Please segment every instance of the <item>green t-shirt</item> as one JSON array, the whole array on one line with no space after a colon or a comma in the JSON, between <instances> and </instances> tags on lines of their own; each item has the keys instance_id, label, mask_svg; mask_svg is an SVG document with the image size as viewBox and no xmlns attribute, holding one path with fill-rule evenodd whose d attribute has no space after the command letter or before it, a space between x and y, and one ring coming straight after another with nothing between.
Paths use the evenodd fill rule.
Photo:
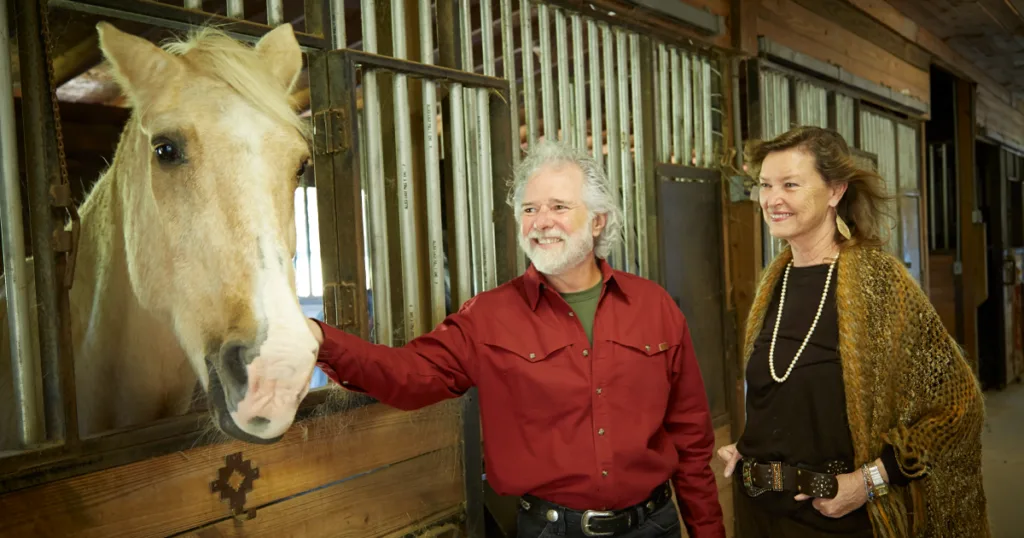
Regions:
<instances>
[{"instance_id":1,"label":"green t-shirt","mask_svg":"<svg viewBox=\"0 0 1024 538\"><path fill-rule=\"evenodd\" d=\"M603 281L597 283L594 287L580 292L564 293L561 294L563 298L573 310L577 318L583 327L591 346L593 346L593 341L592 332L594 320L603 285Z\"/></svg>"}]
</instances>

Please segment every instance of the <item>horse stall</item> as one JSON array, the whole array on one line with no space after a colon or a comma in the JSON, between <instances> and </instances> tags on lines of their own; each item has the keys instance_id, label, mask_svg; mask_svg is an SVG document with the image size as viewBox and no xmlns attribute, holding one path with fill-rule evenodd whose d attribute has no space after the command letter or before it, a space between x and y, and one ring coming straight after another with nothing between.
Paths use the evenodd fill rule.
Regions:
<instances>
[{"instance_id":1,"label":"horse stall","mask_svg":"<svg viewBox=\"0 0 1024 538\"><path fill-rule=\"evenodd\" d=\"M26 0L0 3L0 46L13 69L0 65L0 156L3 184L4 307L0 312L0 536L483 536L483 467L475 393L413 412L398 411L329 383L312 365L304 317L315 317L377 343L397 346L428 330L472 295L513 277L518 264L504 189L513 160L509 83L503 78L435 65L434 50L453 54L457 32L437 31L430 1L351 5L327 0L273 1ZM234 403L241 386L256 390L250 362L282 365L268 398L279 403L245 416L248 396Z\"/></svg>"}]
</instances>

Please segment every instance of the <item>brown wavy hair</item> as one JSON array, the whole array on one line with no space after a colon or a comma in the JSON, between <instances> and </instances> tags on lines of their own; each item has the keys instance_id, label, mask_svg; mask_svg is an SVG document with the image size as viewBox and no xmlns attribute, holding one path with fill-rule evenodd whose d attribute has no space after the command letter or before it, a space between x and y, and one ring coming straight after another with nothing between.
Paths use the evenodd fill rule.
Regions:
<instances>
[{"instance_id":1,"label":"brown wavy hair","mask_svg":"<svg viewBox=\"0 0 1024 538\"><path fill-rule=\"evenodd\" d=\"M836 241L843 246L861 245L872 247L880 247L886 244L891 226L886 225L893 218L889 208L894 197L887 192L884 180L877 172L863 169L856 164L848 144L842 136L834 130L811 126L798 126L769 141L754 141L748 144L745 159L755 181L759 181L761 165L769 154L796 148L804 151L814 157L816 170L827 183L847 183L847 189L836 208L837 213L847 224L851 232L851 239L847 240L836 231Z\"/></svg>"}]
</instances>

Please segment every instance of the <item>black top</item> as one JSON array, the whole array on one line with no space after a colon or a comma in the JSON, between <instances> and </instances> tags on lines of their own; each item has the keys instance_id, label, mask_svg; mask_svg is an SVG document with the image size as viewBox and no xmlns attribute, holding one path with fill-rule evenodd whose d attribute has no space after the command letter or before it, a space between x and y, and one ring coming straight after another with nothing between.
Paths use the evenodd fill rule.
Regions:
<instances>
[{"instance_id":1,"label":"black top","mask_svg":"<svg viewBox=\"0 0 1024 538\"><path fill-rule=\"evenodd\" d=\"M747 424L737 447L741 455L763 461L778 461L820 472L829 472L828 462L842 461L842 473L853 472L854 451L847 418L842 366L838 352L838 321L835 296L838 269L836 265L819 321L808 343L789 376L783 383L775 382L769 371L769 351L779 306L782 283L781 278L766 313L763 327L756 340L746 371L747 389L746 402ZM774 353L775 376L784 376L808 332L816 314L829 270L829 264L806 267L792 267L788 276L787 292ZM778 515L790 517L825 532L842 532L871 528L867 513L863 506L845 517L836 519L823 516L807 501L793 501L796 492L774 492L768 491L752 500L762 508Z\"/></svg>"}]
</instances>

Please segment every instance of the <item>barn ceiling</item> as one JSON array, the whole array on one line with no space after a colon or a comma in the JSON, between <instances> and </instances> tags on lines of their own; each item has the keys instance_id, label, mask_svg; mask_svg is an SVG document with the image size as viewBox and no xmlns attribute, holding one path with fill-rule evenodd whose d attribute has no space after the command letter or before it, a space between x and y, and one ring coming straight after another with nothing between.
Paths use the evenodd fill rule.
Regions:
<instances>
[{"instance_id":1,"label":"barn ceiling","mask_svg":"<svg viewBox=\"0 0 1024 538\"><path fill-rule=\"evenodd\" d=\"M888 0L891 4L944 42L950 47L1014 94L1017 99L1024 101L1024 15L1024 0Z\"/></svg>"}]
</instances>

